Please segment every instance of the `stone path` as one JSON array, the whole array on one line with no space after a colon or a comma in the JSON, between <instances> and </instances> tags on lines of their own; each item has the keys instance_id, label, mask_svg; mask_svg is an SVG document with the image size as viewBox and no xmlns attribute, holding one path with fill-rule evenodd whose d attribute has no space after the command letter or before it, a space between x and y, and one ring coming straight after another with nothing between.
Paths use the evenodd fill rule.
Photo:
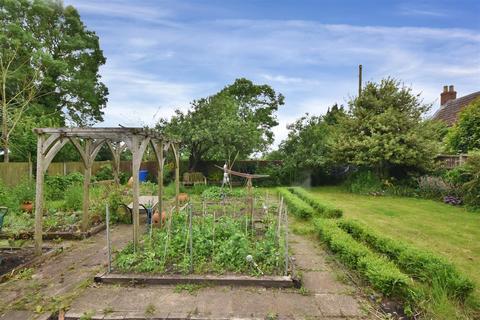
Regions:
<instances>
[{"instance_id":1,"label":"stone path","mask_svg":"<svg viewBox=\"0 0 480 320\"><path fill-rule=\"evenodd\" d=\"M361 306L363 302L355 296L355 288L338 280L339 274L327 261L327 254L311 240L291 234L291 246L298 270L302 275L304 285L302 289L269 289L253 287L236 288L232 287L211 287L201 288L190 293L173 286L144 286L128 287L109 285L95 285L88 288L74 301L64 319L78 319L83 315L88 315L92 319L184 319L188 318L203 319L252 318L273 319L368 319Z\"/></svg>"},{"instance_id":2,"label":"stone path","mask_svg":"<svg viewBox=\"0 0 480 320\"><path fill-rule=\"evenodd\" d=\"M22 278L12 279L0 285L0 319L10 320L47 319L51 314L50 310L59 306L66 305L78 294L90 284L94 275L102 269L107 259L105 231L83 241L65 241L59 245L65 248L63 252L55 256L38 267L34 269L33 274ZM125 225L112 227L112 246L118 248L123 247L132 237L131 226Z\"/></svg>"}]
</instances>

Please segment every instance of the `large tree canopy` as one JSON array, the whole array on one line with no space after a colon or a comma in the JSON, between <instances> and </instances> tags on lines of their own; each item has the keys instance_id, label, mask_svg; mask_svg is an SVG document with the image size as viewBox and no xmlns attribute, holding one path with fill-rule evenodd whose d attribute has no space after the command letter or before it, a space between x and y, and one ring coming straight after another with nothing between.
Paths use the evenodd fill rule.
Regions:
<instances>
[{"instance_id":1,"label":"large tree canopy","mask_svg":"<svg viewBox=\"0 0 480 320\"><path fill-rule=\"evenodd\" d=\"M458 122L450 129L447 135L447 144L451 151L457 153L466 153L475 150L480 150L480 98L475 100L471 103L460 113Z\"/></svg>"},{"instance_id":2,"label":"large tree canopy","mask_svg":"<svg viewBox=\"0 0 480 320\"><path fill-rule=\"evenodd\" d=\"M336 133L338 122L345 117L345 112L343 108L335 105L323 116L314 116L306 115L298 119L287 127L289 131L287 138L280 143L278 151L268 156L270 158L274 156L283 161L283 171L288 181L299 181L305 178L304 174L324 172L325 174L332 165L331 146L332 140Z\"/></svg>"},{"instance_id":3,"label":"large tree canopy","mask_svg":"<svg viewBox=\"0 0 480 320\"><path fill-rule=\"evenodd\" d=\"M183 112L178 109L170 121L164 119L159 122L157 128L167 135L182 139L182 150L189 158L190 169L194 170L199 162L205 159L232 161L237 155L242 158L247 157L253 153L264 151L273 141L273 133L271 129L278 124L275 114L284 99L282 95L276 93L269 85L257 85L246 79L237 79L234 83L226 87L218 93L212 96L194 101L190 110Z\"/></svg>"},{"instance_id":4,"label":"large tree canopy","mask_svg":"<svg viewBox=\"0 0 480 320\"><path fill-rule=\"evenodd\" d=\"M383 80L379 83L368 83L360 96L349 102L350 108L349 116L342 120L340 133L336 136L334 148L336 159L342 162L375 169L382 176L386 176L391 168L407 168L424 169L428 167L437 153L439 145L438 131L431 122L422 120L422 116L428 111L430 106L423 104L418 95L412 93L411 89L401 85L398 81L389 78Z\"/></svg>"},{"instance_id":5,"label":"large tree canopy","mask_svg":"<svg viewBox=\"0 0 480 320\"><path fill-rule=\"evenodd\" d=\"M47 114L51 117L56 117L61 123L70 122L80 126L92 124L102 120L102 109L106 106L108 90L100 80L99 67L105 63L105 59L99 47L98 38L94 32L87 30L75 8L71 6L63 7L62 1L44 0L0 0L0 87L2 88L0 98L2 109L2 140L4 148L8 147L8 141L16 126L26 113L34 117Z\"/></svg>"}]
</instances>

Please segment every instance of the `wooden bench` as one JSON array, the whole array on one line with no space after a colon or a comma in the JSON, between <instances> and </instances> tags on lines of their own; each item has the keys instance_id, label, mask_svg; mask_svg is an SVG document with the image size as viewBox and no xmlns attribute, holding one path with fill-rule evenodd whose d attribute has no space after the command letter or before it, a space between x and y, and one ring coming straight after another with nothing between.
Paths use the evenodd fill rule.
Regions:
<instances>
[{"instance_id":1,"label":"wooden bench","mask_svg":"<svg viewBox=\"0 0 480 320\"><path fill-rule=\"evenodd\" d=\"M185 172L183 175L183 180L182 182L183 186L193 186L198 184L202 184L207 185L207 180L203 173L199 172Z\"/></svg>"}]
</instances>

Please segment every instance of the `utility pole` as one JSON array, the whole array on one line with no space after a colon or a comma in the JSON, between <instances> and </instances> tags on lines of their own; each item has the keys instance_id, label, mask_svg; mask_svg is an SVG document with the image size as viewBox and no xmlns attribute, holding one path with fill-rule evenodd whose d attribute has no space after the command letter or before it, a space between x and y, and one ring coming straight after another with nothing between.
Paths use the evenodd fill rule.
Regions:
<instances>
[{"instance_id":1,"label":"utility pole","mask_svg":"<svg viewBox=\"0 0 480 320\"><path fill-rule=\"evenodd\" d=\"M358 96L360 97L362 90L362 66L360 63L359 67L358 76L359 80L358 85Z\"/></svg>"}]
</instances>

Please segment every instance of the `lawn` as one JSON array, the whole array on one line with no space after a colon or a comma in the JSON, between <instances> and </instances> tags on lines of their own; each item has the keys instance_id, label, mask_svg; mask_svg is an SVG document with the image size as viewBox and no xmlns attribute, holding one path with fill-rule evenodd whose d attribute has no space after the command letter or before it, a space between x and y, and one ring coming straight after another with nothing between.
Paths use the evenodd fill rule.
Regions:
<instances>
[{"instance_id":1,"label":"lawn","mask_svg":"<svg viewBox=\"0 0 480 320\"><path fill-rule=\"evenodd\" d=\"M344 191L339 187L317 187L309 190L320 200L343 209L345 217L357 219L367 224L381 233L390 237L408 242L418 247L433 251L445 256L476 283L476 295L480 297L480 213L467 211L463 208L455 207L431 200L400 197L383 196L379 197L354 194Z\"/></svg>"}]
</instances>

